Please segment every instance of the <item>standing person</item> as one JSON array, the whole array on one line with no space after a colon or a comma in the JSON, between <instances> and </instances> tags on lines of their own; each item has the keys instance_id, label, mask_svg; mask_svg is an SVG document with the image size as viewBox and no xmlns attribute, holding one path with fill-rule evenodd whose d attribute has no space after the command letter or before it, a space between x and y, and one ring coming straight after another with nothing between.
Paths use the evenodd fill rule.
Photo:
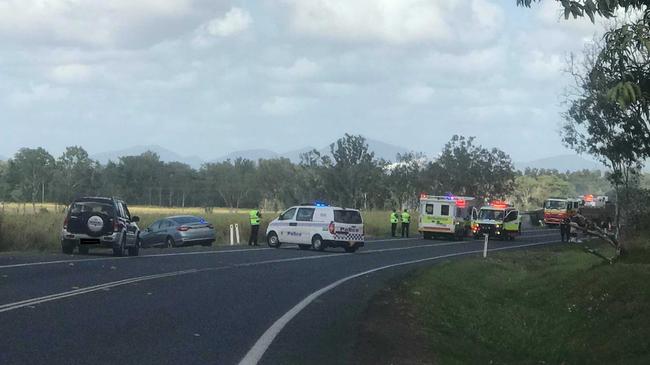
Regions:
<instances>
[{"instance_id":1,"label":"standing person","mask_svg":"<svg viewBox=\"0 0 650 365\"><path fill-rule=\"evenodd\" d=\"M393 208L391 215L390 214L391 232L391 237L396 237L396 232L398 221L398 215L395 208L394 210Z\"/></svg>"},{"instance_id":2,"label":"standing person","mask_svg":"<svg viewBox=\"0 0 650 365\"><path fill-rule=\"evenodd\" d=\"M570 233L570 223L569 218L565 218L561 221L560 225L560 229L561 241L564 242L568 242Z\"/></svg>"},{"instance_id":3,"label":"standing person","mask_svg":"<svg viewBox=\"0 0 650 365\"><path fill-rule=\"evenodd\" d=\"M250 246L255 245L253 246L258 246L258 237L260 222L262 216L258 208L254 208L249 212L249 216L251 228L251 232L249 238L248 245Z\"/></svg>"},{"instance_id":4,"label":"standing person","mask_svg":"<svg viewBox=\"0 0 650 365\"><path fill-rule=\"evenodd\" d=\"M407 237L405 238L409 238L409 231L410 221L411 217L407 209L404 209L404 211L401 215L402 219L402 227L401 225L402 231L402 238Z\"/></svg>"}]
</instances>

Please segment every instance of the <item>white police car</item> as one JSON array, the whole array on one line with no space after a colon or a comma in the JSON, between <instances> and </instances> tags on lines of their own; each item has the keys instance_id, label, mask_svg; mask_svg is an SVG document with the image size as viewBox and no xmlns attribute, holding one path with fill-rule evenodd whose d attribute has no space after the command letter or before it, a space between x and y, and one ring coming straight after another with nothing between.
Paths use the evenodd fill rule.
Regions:
<instances>
[{"instance_id":1,"label":"white police car","mask_svg":"<svg viewBox=\"0 0 650 365\"><path fill-rule=\"evenodd\" d=\"M311 248L321 251L328 247L342 247L347 252L354 252L360 247L364 247L364 232L362 216L359 210L326 206L322 204L304 205L292 207L283 212L280 216L269 224L266 233L268 245L277 249L282 244L297 244L301 250Z\"/></svg>"}]
</instances>

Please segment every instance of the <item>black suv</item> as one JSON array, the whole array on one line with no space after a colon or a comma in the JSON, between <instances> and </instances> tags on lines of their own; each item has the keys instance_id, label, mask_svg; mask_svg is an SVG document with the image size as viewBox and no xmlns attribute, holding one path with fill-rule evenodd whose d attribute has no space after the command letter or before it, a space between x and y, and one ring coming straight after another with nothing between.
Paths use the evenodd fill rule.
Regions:
<instances>
[{"instance_id":1,"label":"black suv","mask_svg":"<svg viewBox=\"0 0 650 365\"><path fill-rule=\"evenodd\" d=\"M138 256L140 245L139 239L140 231L136 223L140 221L138 216L131 216L126 203L118 199L99 197L85 197L75 200L69 207L64 223L61 236L61 242L62 252L66 254L72 254L76 246L80 254L87 254L91 247L104 247L113 248L113 256L124 256L128 250L129 256Z\"/></svg>"}]
</instances>

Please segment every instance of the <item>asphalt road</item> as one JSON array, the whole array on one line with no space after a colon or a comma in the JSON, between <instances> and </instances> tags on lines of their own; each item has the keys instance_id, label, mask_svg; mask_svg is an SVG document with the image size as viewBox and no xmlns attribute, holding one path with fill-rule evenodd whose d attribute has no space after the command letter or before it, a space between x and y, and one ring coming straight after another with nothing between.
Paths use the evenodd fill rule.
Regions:
<instances>
[{"instance_id":1,"label":"asphalt road","mask_svg":"<svg viewBox=\"0 0 650 365\"><path fill-rule=\"evenodd\" d=\"M483 241L446 242L415 239L372 241L355 254L347 254L336 248L324 252L300 251L294 245L280 248L223 248L209 250L192 248L143 250L139 258L111 258L108 251L92 256L40 255L0 255L0 364L267 364L348 364L356 338L356 326L369 298L383 286L415 268L457 257L482 254ZM528 249L556 243L560 237L556 230L539 229L526 232L514 242L490 241L490 251L509 249Z\"/></svg>"}]
</instances>

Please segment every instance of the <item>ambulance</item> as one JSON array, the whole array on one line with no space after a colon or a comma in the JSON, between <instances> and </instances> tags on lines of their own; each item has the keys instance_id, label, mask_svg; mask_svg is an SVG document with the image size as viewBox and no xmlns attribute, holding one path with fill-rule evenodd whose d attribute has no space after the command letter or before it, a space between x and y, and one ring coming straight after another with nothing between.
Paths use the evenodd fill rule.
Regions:
<instances>
[{"instance_id":1,"label":"ambulance","mask_svg":"<svg viewBox=\"0 0 650 365\"><path fill-rule=\"evenodd\" d=\"M521 216L517 210L509 204L501 201L495 201L488 205L481 208L471 226L472 232L475 238L481 238L485 234L495 238L506 240L514 240L516 236L521 235Z\"/></svg>"},{"instance_id":2,"label":"ambulance","mask_svg":"<svg viewBox=\"0 0 650 365\"><path fill-rule=\"evenodd\" d=\"M318 251L322 251L328 247L339 247L350 253L354 252L365 244L363 219L359 210L346 208L333 207L320 203L305 205L291 207L285 211L276 219L269 224L266 233L268 247L278 248L283 244L297 244L300 249L307 249L311 248Z\"/></svg>"},{"instance_id":3,"label":"ambulance","mask_svg":"<svg viewBox=\"0 0 650 365\"><path fill-rule=\"evenodd\" d=\"M470 231L470 224L473 210L476 211L476 199L472 197L455 196L450 194L443 196L438 196L423 194L420 197L418 229L426 240L439 237L449 237L462 240Z\"/></svg>"}]
</instances>

